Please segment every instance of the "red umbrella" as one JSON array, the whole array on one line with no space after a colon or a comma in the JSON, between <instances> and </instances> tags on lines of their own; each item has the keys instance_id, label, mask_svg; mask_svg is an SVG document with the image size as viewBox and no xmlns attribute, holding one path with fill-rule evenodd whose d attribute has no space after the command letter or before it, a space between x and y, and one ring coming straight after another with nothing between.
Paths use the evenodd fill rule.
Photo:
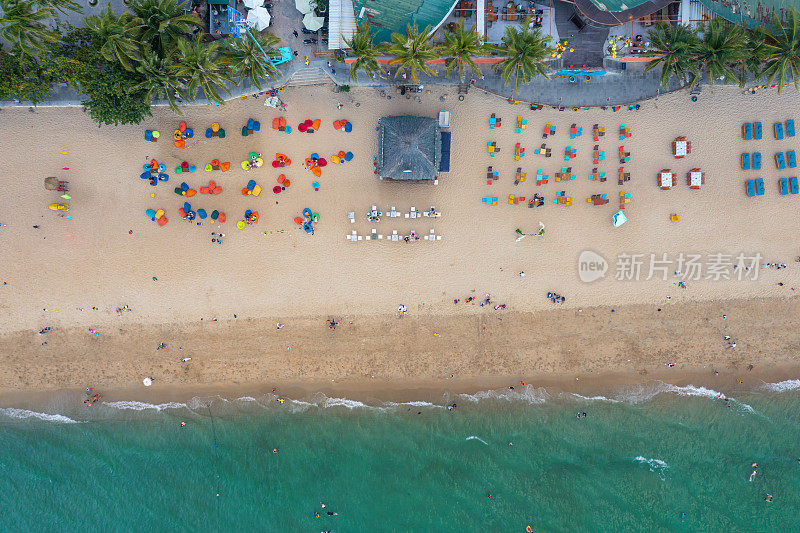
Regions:
<instances>
[{"instance_id":1,"label":"red umbrella","mask_svg":"<svg viewBox=\"0 0 800 533\"><path fill-rule=\"evenodd\" d=\"M277 185L273 187L273 191L275 194L279 194L281 191L282 190L280 186Z\"/></svg>"}]
</instances>

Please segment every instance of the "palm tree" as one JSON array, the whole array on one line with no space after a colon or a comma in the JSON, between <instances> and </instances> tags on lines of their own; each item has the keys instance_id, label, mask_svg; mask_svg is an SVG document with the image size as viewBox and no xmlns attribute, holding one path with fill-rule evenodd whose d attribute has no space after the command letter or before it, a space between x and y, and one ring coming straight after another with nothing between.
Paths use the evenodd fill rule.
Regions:
<instances>
[{"instance_id":1,"label":"palm tree","mask_svg":"<svg viewBox=\"0 0 800 533\"><path fill-rule=\"evenodd\" d=\"M433 76L437 75L426 62L439 58L437 52L430 38L430 26L426 27L421 34L416 26L408 24L406 35L395 33L391 35L391 42L384 51L388 54L394 56L389 62L390 65L399 64L403 71L407 71L413 81L417 84L417 71ZM396 75L400 74L399 68Z\"/></svg>"},{"instance_id":2,"label":"palm tree","mask_svg":"<svg viewBox=\"0 0 800 533\"><path fill-rule=\"evenodd\" d=\"M747 52L745 59L739 63L738 68L740 83L743 87L749 72L756 78L760 77L766 57L766 50L764 44L767 38L767 30L762 26L758 26L752 29L743 28L746 38L745 48Z\"/></svg>"},{"instance_id":3,"label":"palm tree","mask_svg":"<svg viewBox=\"0 0 800 533\"><path fill-rule=\"evenodd\" d=\"M277 68L268 58L281 56L275 48L281 41L277 36L271 34L253 35L248 32L240 38L231 38L226 41L227 48L222 52L221 57L222 62L230 67L234 75L238 76L238 84L245 78L249 81L250 87L262 88L261 82L268 77L275 79L279 74ZM263 54L268 55L266 59Z\"/></svg>"},{"instance_id":4,"label":"palm tree","mask_svg":"<svg viewBox=\"0 0 800 533\"><path fill-rule=\"evenodd\" d=\"M374 80L374 78L381 70L377 62L377 59L381 52L381 48L375 45L373 41L374 36L370 33L370 27L367 21L363 21L357 31L352 35L350 39L344 38L345 43L350 49L350 51L356 59L350 66L349 79L354 83L357 79L357 74L359 70L363 70L370 80Z\"/></svg>"},{"instance_id":5,"label":"palm tree","mask_svg":"<svg viewBox=\"0 0 800 533\"><path fill-rule=\"evenodd\" d=\"M56 10L65 15L70 11L76 13L83 13L83 9L78 3L73 0L36 0L37 4L43 7L51 7Z\"/></svg>"},{"instance_id":6,"label":"palm tree","mask_svg":"<svg viewBox=\"0 0 800 533\"><path fill-rule=\"evenodd\" d=\"M182 78L188 80L187 91L189 97L193 100L199 88L208 100L218 103L224 103L217 90L219 88L231 95L225 86L225 82L233 83L222 71L218 56L221 44L217 41L208 43L204 43L201 35L197 35L194 40L190 41L185 39L178 40L178 50L180 58L176 66L176 73Z\"/></svg>"},{"instance_id":7,"label":"palm tree","mask_svg":"<svg viewBox=\"0 0 800 533\"><path fill-rule=\"evenodd\" d=\"M692 86L699 78L698 64L695 58L699 41L697 34L687 25L673 25L660 21L647 33L654 49L644 55L656 58L647 65L645 72L649 71L658 66L662 66L661 81L662 86L668 87L671 75L678 77L684 84L688 82L687 75L692 74Z\"/></svg>"},{"instance_id":8,"label":"palm tree","mask_svg":"<svg viewBox=\"0 0 800 533\"><path fill-rule=\"evenodd\" d=\"M547 61L552 51L548 45L552 37L541 33L540 28L529 29L529 17L521 24L522 32L514 26L507 26L505 34L502 39L502 46L497 49L506 55L505 59L496 66L501 70L501 76L505 84L508 84L513 74L515 78L515 92L519 87L520 81L526 84L537 75L547 76L548 65Z\"/></svg>"},{"instance_id":9,"label":"palm tree","mask_svg":"<svg viewBox=\"0 0 800 533\"><path fill-rule=\"evenodd\" d=\"M443 32L443 36L445 40L444 44L440 48L440 53L448 58L445 73L446 78L455 66L460 79L463 80L463 74L464 64L467 64L477 76L481 76L481 72L479 68L471 57L481 55L484 51L483 38L476 30L475 24L467 31L465 32L463 20L451 31Z\"/></svg>"},{"instance_id":10,"label":"palm tree","mask_svg":"<svg viewBox=\"0 0 800 533\"><path fill-rule=\"evenodd\" d=\"M58 41L58 34L44 23L54 17L53 9L48 6L39 6L33 2L25 0L0 0L0 38L11 44L12 50L17 49L22 57L26 54L34 56L46 48L46 44Z\"/></svg>"},{"instance_id":11,"label":"palm tree","mask_svg":"<svg viewBox=\"0 0 800 533\"><path fill-rule=\"evenodd\" d=\"M696 60L699 64L699 71L708 73L710 82L713 86L714 80L721 79L726 83L730 80L739 83L743 82L739 74L741 63L747 60L749 53L746 48L747 40L742 26L732 25L720 18L715 18L701 26L701 36L697 46Z\"/></svg>"},{"instance_id":12,"label":"palm tree","mask_svg":"<svg viewBox=\"0 0 800 533\"><path fill-rule=\"evenodd\" d=\"M142 58L134 70L143 76L143 80L132 89L146 91L145 100L151 102L153 98L166 99L174 112L180 114L176 100L183 97L185 93L185 87L176 71L176 67L169 57L165 58L155 52L147 45L142 51Z\"/></svg>"},{"instance_id":13,"label":"palm tree","mask_svg":"<svg viewBox=\"0 0 800 533\"><path fill-rule=\"evenodd\" d=\"M176 44L182 35L190 33L194 27L202 27L202 23L196 14L192 13L188 14L182 13L186 1L179 4L174 0L131 0L129 6L133 13L142 20L142 25L140 39L143 43L147 43L157 52L163 55L169 52Z\"/></svg>"},{"instance_id":14,"label":"palm tree","mask_svg":"<svg viewBox=\"0 0 800 533\"><path fill-rule=\"evenodd\" d=\"M84 19L85 26L94 33L101 43L100 53L109 62L119 61L122 66L129 71L133 70L132 62L139 59L139 43L137 37L141 27L142 20L127 13L116 16L109 5L107 10L101 12L100 16L92 16Z\"/></svg>"},{"instance_id":15,"label":"palm tree","mask_svg":"<svg viewBox=\"0 0 800 533\"><path fill-rule=\"evenodd\" d=\"M790 9L787 24L783 26L777 16L773 13L773 24L771 29L765 33L765 40L763 44L763 55L765 63L762 74L767 76L768 83L772 84L773 80L777 75L778 94L780 94L787 78L791 78L797 90L798 84L800 61L800 31L798 27L798 14L794 9Z\"/></svg>"}]
</instances>

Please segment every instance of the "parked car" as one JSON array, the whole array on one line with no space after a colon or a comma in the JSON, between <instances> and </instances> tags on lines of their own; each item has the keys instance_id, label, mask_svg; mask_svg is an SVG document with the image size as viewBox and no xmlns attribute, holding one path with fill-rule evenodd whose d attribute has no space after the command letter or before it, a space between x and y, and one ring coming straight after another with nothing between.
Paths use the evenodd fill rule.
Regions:
<instances>
[{"instance_id":1,"label":"parked car","mask_svg":"<svg viewBox=\"0 0 800 533\"><path fill-rule=\"evenodd\" d=\"M314 35L318 32L309 30L307 28L303 27L301 31L302 31L302 33L310 35Z\"/></svg>"}]
</instances>

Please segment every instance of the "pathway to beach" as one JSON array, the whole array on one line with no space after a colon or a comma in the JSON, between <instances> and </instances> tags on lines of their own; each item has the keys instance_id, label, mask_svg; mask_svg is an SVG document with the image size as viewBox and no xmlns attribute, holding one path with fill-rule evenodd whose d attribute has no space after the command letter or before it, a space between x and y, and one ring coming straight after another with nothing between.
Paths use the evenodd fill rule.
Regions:
<instances>
[{"instance_id":1,"label":"pathway to beach","mask_svg":"<svg viewBox=\"0 0 800 533\"><path fill-rule=\"evenodd\" d=\"M794 90L743 96L738 88L715 88L693 104L685 91L643 103L639 111L533 111L473 90L460 103L454 90L421 94L421 103L395 94L390 101L371 88L338 95L326 87L292 89L281 94L288 107L284 113L263 105L263 98L232 101L223 107L188 107L181 118L162 108L140 127L96 127L80 109L2 109L5 149L1 154L4 189L0 197L0 234L6 246L0 268L0 331L6 334L57 327L93 328L101 334L111 326L186 324L214 320L273 318L291 326L292 319L337 316L391 316L402 303L414 318L497 312L464 302L470 296L508 305L506 311L524 313L551 309L550 290L567 297L562 310L637 303L669 306L692 300L792 297L800 283L797 269L798 195L780 196L777 178L793 174L775 170L774 153L799 148L797 138L776 141L772 123L792 118L800 97ZM372 157L377 154L377 120L396 113L435 116L440 109L452 110L452 169L434 185L382 182L373 175ZM758 269L757 279L720 281L687 279L673 275L680 254L700 254L705 279L710 254L753 257L789 265L788 269ZM172 192L183 180L197 190L211 179L223 188L222 195L190 197L193 207L226 212L223 226L181 220L176 212L186 199ZM70 181L70 220L60 218L46 207L60 198L42 186L46 175ZM381 235L435 232L443 238L434 242L349 241L344 237L354 230L363 237L374 227ZM585 249L595 252L607 261L606 277L588 284L579 279L578 258ZM383 211L437 208L442 218L386 218L369 223L364 216L373 204ZM328 159L341 150L354 152L354 160L344 165L328 164L318 179L300 165L312 152ZM615 279L621 254L643 254L639 281ZM166 165L170 180L153 187L139 177L143 164L154 158ZM182 151L171 145L171 133L183 119L196 133L192 146ZM321 215L312 237L292 221L306 207ZM619 144L630 154L630 182L617 185ZM743 141L740 128L745 121L762 121L763 141ZM762 171L741 171L741 152L762 152ZM612 227L621 189L630 195L625 226ZM692 142L692 154L680 160L672 157L671 142L684 135ZM763 176L767 193L754 199L746 197L745 179ZM655 178L666 167L678 175L673 190L660 191ZM263 154L265 167L246 172L239 166L252 150ZM701 190L686 186L686 171L700 167L707 177ZM301 120L321 118L321 130L311 135L296 131ZM146 209L164 209L170 222L161 228L145 216ZM272 118L283 115L295 130L289 135L271 130ZM214 159L232 163L229 172L203 172L203 167ZM203 133L215 121L227 131L225 139L206 139ZM260 121L262 131L243 138L240 130L250 117ZM235 229L247 209L260 212L259 223ZM259 197L243 196L240 191L253 178L263 188ZM271 191L280 172L290 179L291 187L277 195ZM269 164L278 152L294 161L279 172ZM569 165L577 179L555 183L554 174ZM665 252L669 259L647 280L651 254L661 261ZM184 160L198 167L196 173L175 175L174 168ZM332 129L336 118L353 122L352 134ZM516 240L515 230L537 233L541 221L546 235ZM610 203L598 207L585 202L593 194L606 194ZM571 206L553 204L557 190L574 199ZM157 144L144 141L145 128L163 133ZM534 192L546 197L543 207L526 207ZM586 179L594 167L607 174L607 182ZM595 122L606 128L606 135L595 142L591 131ZM556 134L543 141L542 130L546 122L556 125ZM533 153L544 141L553 153L549 159ZM595 143L607 154L604 161L591 162ZM527 130L514 133L518 114L527 119ZM485 176L490 164L500 177L490 186ZM489 115L502 117L502 127L489 130ZM569 125L583 127L583 136L570 140ZM548 184L535 185L539 168L550 177ZM618 140L620 124L630 127L631 138ZM527 174L526 182L513 185L517 167ZM527 197L525 202L509 206L508 194ZM226 233L222 246L212 242L212 232ZM574 159L564 162L565 147L578 149ZM517 141L527 154L518 161L513 157ZM491 158L486 147L493 140L501 151ZM126 304L134 311L120 316L114 310ZM498 206L480 202L484 197L498 197ZM355 211L355 224L346 218Z\"/></svg>"}]
</instances>

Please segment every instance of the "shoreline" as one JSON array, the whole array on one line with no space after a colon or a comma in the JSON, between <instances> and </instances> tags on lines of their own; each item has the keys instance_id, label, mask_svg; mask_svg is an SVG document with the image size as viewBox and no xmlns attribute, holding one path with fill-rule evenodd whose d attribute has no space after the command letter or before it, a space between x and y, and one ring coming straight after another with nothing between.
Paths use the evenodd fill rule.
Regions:
<instances>
[{"instance_id":1,"label":"shoreline","mask_svg":"<svg viewBox=\"0 0 800 533\"><path fill-rule=\"evenodd\" d=\"M29 331L0 336L0 345L18 346L20 351L0 353L0 405L19 407L38 405L54 395L81 396L84 387L91 386L109 401L139 401L155 404L190 400L195 397L221 396L228 399L271 393L304 400L320 393L330 398L345 398L362 402L417 401L440 402L449 395L470 394L524 384L588 397L605 396L655 380L678 386L708 387L729 394L800 376L800 366L792 354L800 344L800 332L785 328L800 311L798 300L768 299L674 304L657 310L651 305L575 309L559 309L537 313L491 312L447 316L349 317L334 331L328 330L324 317L289 319L279 331L272 319L246 319L161 326L126 325L88 341L83 328L55 329L45 335ZM738 347L728 349L724 334L732 335ZM140 383L143 377L153 377L154 385L148 389ZM163 350L154 350L160 341L168 346ZM192 357L189 363L180 363L182 357ZM768 334L783 329L783 336Z\"/></svg>"}]
</instances>

